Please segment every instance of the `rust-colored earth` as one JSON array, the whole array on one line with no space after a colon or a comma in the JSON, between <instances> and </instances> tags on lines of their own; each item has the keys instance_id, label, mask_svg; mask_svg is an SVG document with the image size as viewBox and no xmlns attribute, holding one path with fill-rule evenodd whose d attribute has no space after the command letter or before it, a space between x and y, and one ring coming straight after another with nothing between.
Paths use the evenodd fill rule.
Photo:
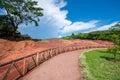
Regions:
<instances>
[{"instance_id":1,"label":"rust-colored earth","mask_svg":"<svg viewBox=\"0 0 120 80\"><path fill-rule=\"evenodd\" d=\"M80 45L97 44L114 44L112 43L107 41L97 40L79 40L81 39L73 40L69 40L57 39L53 39L38 41L29 40L19 41L10 41L2 39L0 39L0 64L3 63L13 60L17 59L18 58L32 54L34 54L36 52L44 50L51 48L62 46L75 45L77 44Z\"/></svg>"}]
</instances>

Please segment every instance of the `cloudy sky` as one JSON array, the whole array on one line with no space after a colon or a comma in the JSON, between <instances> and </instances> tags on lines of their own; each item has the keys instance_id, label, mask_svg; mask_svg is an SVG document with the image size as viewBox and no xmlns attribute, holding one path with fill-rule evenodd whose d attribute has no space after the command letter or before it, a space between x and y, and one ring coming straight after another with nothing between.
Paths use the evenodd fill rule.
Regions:
<instances>
[{"instance_id":1,"label":"cloudy sky","mask_svg":"<svg viewBox=\"0 0 120 80\"><path fill-rule=\"evenodd\" d=\"M71 33L87 32L99 30L104 30L108 29L113 25L120 20L120 0L36 0L34 1L38 1L38 6L43 8L44 9L43 12L44 16L40 18L39 26L37 27L36 27L32 24L27 25L21 24L19 27L19 31L23 34L28 34L33 38L41 39L61 37L69 35L73 34Z\"/></svg>"}]
</instances>

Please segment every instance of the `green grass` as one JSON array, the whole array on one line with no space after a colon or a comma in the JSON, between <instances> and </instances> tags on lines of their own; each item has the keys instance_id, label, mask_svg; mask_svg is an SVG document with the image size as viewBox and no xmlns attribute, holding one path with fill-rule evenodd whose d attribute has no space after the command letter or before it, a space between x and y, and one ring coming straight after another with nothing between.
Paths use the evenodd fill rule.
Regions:
<instances>
[{"instance_id":1,"label":"green grass","mask_svg":"<svg viewBox=\"0 0 120 80\"><path fill-rule=\"evenodd\" d=\"M82 66L83 70L83 73L86 80L120 80L120 62L115 62L109 61L104 58L105 57L113 58L113 54L112 54L108 52L106 51L108 50L92 50L94 51L90 51L83 54L81 54L80 58L80 62ZM120 59L120 55L117 55L117 59Z\"/></svg>"}]
</instances>

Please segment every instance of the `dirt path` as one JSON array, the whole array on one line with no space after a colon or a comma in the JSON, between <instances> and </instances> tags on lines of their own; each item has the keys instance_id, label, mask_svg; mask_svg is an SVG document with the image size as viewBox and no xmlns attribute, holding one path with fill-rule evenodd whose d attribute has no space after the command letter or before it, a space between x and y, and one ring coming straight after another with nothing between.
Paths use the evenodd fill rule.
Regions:
<instances>
[{"instance_id":1,"label":"dirt path","mask_svg":"<svg viewBox=\"0 0 120 80\"><path fill-rule=\"evenodd\" d=\"M68 53L60 54L58 55L45 62L32 71L23 78L23 80L83 80L81 72L81 68L79 66L79 56L81 52L85 51L87 50L77 50L79 51L66 52Z\"/></svg>"}]
</instances>

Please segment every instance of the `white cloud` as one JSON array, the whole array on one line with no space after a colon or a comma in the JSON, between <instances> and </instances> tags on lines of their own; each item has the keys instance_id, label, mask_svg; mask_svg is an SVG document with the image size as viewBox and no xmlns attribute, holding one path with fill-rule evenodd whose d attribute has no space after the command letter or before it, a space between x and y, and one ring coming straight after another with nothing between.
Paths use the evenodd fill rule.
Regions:
<instances>
[{"instance_id":1,"label":"white cloud","mask_svg":"<svg viewBox=\"0 0 120 80\"><path fill-rule=\"evenodd\" d=\"M70 25L72 22L71 21L66 19L67 17L68 11L66 10L62 10L60 9L64 7L68 4L63 0L34 0L38 2L38 7L40 7L44 9L43 12L44 16L40 18L39 26L38 28L34 27L29 28L29 29L25 27L24 31L23 28L20 27L19 32L20 30L23 34L27 34L28 31L28 34L32 36L34 38L53 38L58 37L60 29L65 26ZM30 33L31 29L33 32ZM37 33L32 33L35 32ZM31 26L33 26L32 24ZM36 36L37 35L39 36Z\"/></svg>"},{"instance_id":2,"label":"white cloud","mask_svg":"<svg viewBox=\"0 0 120 80\"><path fill-rule=\"evenodd\" d=\"M96 26L99 21L95 20L87 22L75 22L72 24L64 27L61 31L63 33L67 33L81 30L90 29L96 27Z\"/></svg>"},{"instance_id":3,"label":"white cloud","mask_svg":"<svg viewBox=\"0 0 120 80\"><path fill-rule=\"evenodd\" d=\"M60 35L56 38L62 38L62 36Z\"/></svg>"},{"instance_id":4,"label":"white cloud","mask_svg":"<svg viewBox=\"0 0 120 80\"><path fill-rule=\"evenodd\" d=\"M118 21L114 22L111 23L106 25L105 25L97 27L99 26L96 26L96 27L86 31L86 32L99 31L107 30L111 27L115 25Z\"/></svg>"},{"instance_id":5,"label":"white cloud","mask_svg":"<svg viewBox=\"0 0 120 80\"><path fill-rule=\"evenodd\" d=\"M38 1L38 6L43 8L44 10L43 11L44 15L41 19L41 21L45 23L46 25L46 23L51 26L61 27L64 26L72 24L70 23L72 22L66 19L68 12L67 10L61 10L62 7L63 9L64 5L65 7L67 3L63 0L35 0Z\"/></svg>"},{"instance_id":6,"label":"white cloud","mask_svg":"<svg viewBox=\"0 0 120 80\"><path fill-rule=\"evenodd\" d=\"M102 26L94 30L97 30L95 31L100 30L107 30L112 26L113 26L118 22L113 22L113 23L105 25Z\"/></svg>"}]
</instances>

